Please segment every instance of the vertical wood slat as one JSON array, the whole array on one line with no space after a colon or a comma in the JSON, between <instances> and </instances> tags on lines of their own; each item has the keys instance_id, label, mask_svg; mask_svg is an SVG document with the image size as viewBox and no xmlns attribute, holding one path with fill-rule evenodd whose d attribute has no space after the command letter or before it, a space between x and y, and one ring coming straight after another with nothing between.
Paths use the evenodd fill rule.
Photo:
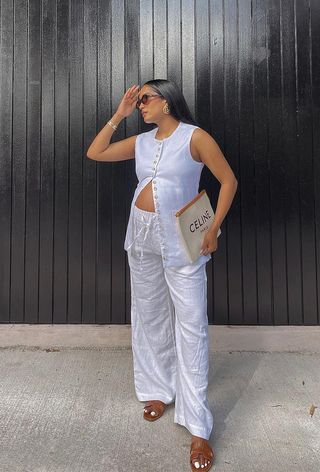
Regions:
<instances>
[{"instance_id":1,"label":"vertical wood slat","mask_svg":"<svg viewBox=\"0 0 320 472\"><path fill-rule=\"evenodd\" d=\"M239 176L239 164L238 160L239 146L239 97L237 84L238 80L238 11L237 4L231 0L225 0L224 5L224 86L225 93L224 102L224 115L225 119L224 138L224 150L230 164L235 174ZM240 213L239 197L237 197L234 201L225 226L225 230L227 257L227 280L228 316L225 320L225 324L236 324L241 323L242 301L242 271L241 250Z\"/></svg>"},{"instance_id":2,"label":"vertical wood slat","mask_svg":"<svg viewBox=\"0 0 320 472\"><path fill-rule=\"evenodd\" d=\"M83 303L82 318L82 323L96 323L96 263L97 241L97 171L98 163L92 160L85 159L83 155L84 162L83 167L83 246L82 250L83 264L82 274L83 278L83 286L82 299ZM83 23L84 33L84 69L83 73L84 87L83 93L84 107L84 121L85 149L87 149L91 141L91 136L96 134L97 128L97 43L97 7L96 2L92 2L88 0L84 0L84 19Z\"/></svg>"},{"instance_id":3,"label":"vertical wood slat","mask_svg":"<svg viewBox=\"0 0 320 472\"><path fill-rule=\"evenodd\" d=\"M11 225L12 191L12 125L13 107L12 109L14 48L13 40L14 30L13 15L14 17L14 6L13 1L1 1L0 20L1 24L0 33L1 37L0 45L1 49L0 58L0 65L1 69L0 80L0 97L1 101L0 108L0 323L7 323L11 321L11 300L10 296L11 278Z\"/></svg>"},{"instance_id":4,"label":"vertical wood slat","mask_svg":"<svg viewBox=\"0 0 320 472\"><path fill-rule=\"evenodd\" d=\"M41 48L41 139L40 143L41 155L39 192L40 208L40 230L39 253L39 313L38 317L39 323L53 323L53 302L54 238L54 184L55 152L54 148L55 132L54 122L55 112L55 91L54 87L55 69L55 47L56 13L55 2L48 0L42 1L41 20L41 37L42 37Z\"/></svg>"},{"instance_id":5,"label":"vertical wood slat","mask_svg":"<svg viewBox=\"0 0 320 472\"><path fill-rule=\"evenodd\" d=\"M287 302L286 279L286 269L285 210L285 200L286 196L285 185L285 160L283 152L283 144L282 140L284 123L283 121L281 95L284 78L281 60L281 28L280 5L277 0L270 0L269 6L266 12L266 18L267 32L266 45L268 53L267 62L268 93L267 97L268 109L267 117L268 121L268 140L267 159L269 174L270 212L270 227L272 295L271 316L272 324L282 325L287 324Z\"/></svg>"},{"instance_id":6,"label":"vertical wood slat","mask_svg":"<svg viewBox=\"0 0 320 472\"><path fill-rule=\"evenodd\" d=\"M141 46L139 30L140 18L139 0L133 0L126 3L126 14L125 21L126 27L125 50L126 58L125 56L126 70L125 79L126 83L125 87L126 91L132 84L140 85L140 71L138 66ZM128 221L130 209L135 187L138 181L135 172L135 160L125 161L125 175L127 184L123 196L125 203L125 223ZM121 323L131 324L131 296L130 273L127 256L125 256L125 280L123 284L123 289L125 292L125 312L121 317ZM135 110L125 121L126 136L138 135L139 131L139 110ZM120 322L119 317L115 322ZM124 241L124 234L121 240Z\"/></svg>"},{"instance_id":7,"label":"vertical wood slat","mask_svg":"<svg viewBox=\"0 0 320 472\"><path fill-rule=\"evenodd\" d=\"M123 236L126 226L126 214L124 197L126 193L126 161L111 163L112 179L112 193L110 201L112 205L112 259L111 268L112 268L111 316L110 323L119 323L124 322L125 301L124 290L125 259L126 255L123 249ZM125 88L125 47L124 36L126 4L124 0L112 0L112 28L111 32L112 56L112 68L111 73L112 81L111 88L112 92L110 116L112 116L116 110ZM117 140L125 137L123 132L124 122L122 122L121 127L116 134L115 140Z\"/></svg>"},{"instance_id":8,"label":"vertical wood slat","mask_svg":"<svg viewBox=\"0 0 320 472\"><path fill-rule=\"evenodd\" d=\"M240 204L240 238L237 244L241 245L242 259L243 310L242 317L242 323L246 325L253 325L258 323L257 314L257 281L256 274L257 270L256 251L256 227L253 209L254 200L256 193L256 187L254 161L254 85L254 55L253 48L254 44L253 11L251 0L246 0L238 10L239 18L238 22L239 38L239 58L238 75L239 85L239 154L238 197Z\"/></svg>"},{"instance_id":9,"label":"vertical wood slat","mask_svg":"<svg viewBox=\"0 0 320 472\"><path fill-rule=\"evenodd\" d=\"M209 94L207 100L210 99L210 128L208 131L218 143L228 162L230 158L226 153L227 147L225 140L225 85L221 77L224 77L224 69L225 65L224 60L224 36L225 32L224 17L224 4L223 0L215 0L210 3L209 17L210 45L210 81L203 85ZM228 229L227 220L224 220L222 228L222 233L218 240L218 248L216 252L212 253L211 268L211 285L208 286L208 290L210 303L208 314L209 322L217 324L228 324L229 309L228 308L228 264L227 259ZM220 186L210 172L205 169L203 170L204 178L209 180L206 187L214 209L218 198ZM198 79L197 81L196 94L198 103ZM241 307L239 307L239 313L241 313Z\"/></svg>"},{"instance_id":10,"label":"vertical wood slat","mask_svg":"<svg viewBox=\"0 0 320 472\"><path fill-rule=\"evenodd\" d=\"M1 156L0 163L0 322L53 323L130 323L130 276L123 241L136 179L134 161L96 163L86 158L86 151L93 138L115 111L126 89L134 83L142 84L152 78L171 78L181 88L196 119L218 142L239 181L238 192L222 228L217 250L208 266L208 315L210 324L319 324L320 212L320 150L319 125L320 68L319 49L320 9L317 1L237 0L166 1L128 0L70 2L66 0L1 0L1 84L0 133ZM112 141L150 129L136 112L122 122ZM220 185L205 167L199 188L206 188L212 201L216 205Z\"/></svg>"},{"instance_id":11,"label":"vertical wood slat","mask_svg":"<svg viewBox=\"0 0 320 472\"><path fill-rule=\"evenodd\" d=\"M196 73L194 82L195 94L195 110L194 117L198 123L202 122L205 130L210 133L212 111L211 107L210 92L210 83L211 73L210 64L211 60L210 53L210 19L208 2L201 0L200 2L196 2L193 9L190 8L189 16L194 15L194 60ZM212 267L215 263L216 254L213 253L211 261L206 265L207 279L207 294L208 320L214 319L213 308L214 310L213 299L213 290L212 292L213 276ZM209 198L213 201L212 195L215 182L211 173L205 167L202 172L199 187L199 191L206 187Z\"/></svg>"},{"instance_id":12,"label":"vertical wood slat","mask_svg":"<svg viewBox=\"0 0 320 472\"><path fill-rule=\"evenodd\" d=\"M301 219L301 239L302 303L303 307L301 323L311 324L315 323L317 319L317 299L316 276L315 231L314 196L313 174L312 133L312 93L311 88L310 43L309 33L310 27L310 3L305 1L303 2L296 1L295 5L296 23L296 63L297 71L296 75L297 111L296 115L297 121L297 148L299 155L299 192Z\"/></svg>"},{"instance_id":13,"label":"vertical wood slat","mask_svg":"<svg viewBox=\"0 0 320 472\"><path fill-rule=\"evenodd\" d=\"M310 54L310 61L312 88L312 138L314 189L315 226L316 246L316 263L317 303L317 320L314 320L313 324L319 324L320 320L320 158L320 135L319 131L320 127L320 50L319 46L320 42L320 3L316 0L310 0L310 28L309 32Z\"/></svg>"},{"instance_id":14,"label":"vertical wood slat","mask_svg":"<svg viewBox=\"0 0 320 472\"><path fill-rule=\"evenodd\" d=\"M83 258L82 260L83 240L83 168L86 161L82 158L84 146L83 140L84 130L84 106L83 99L84 79L83 75L84 61L84 30L83 26L84 16L83 2L71 2L69 6L70 27L69 54L70 59L69 72L69 98L70 102L69 115L69 182L68 215L69 220L68 235L68 302L67 323L81 323L82 319L82 276Z\"/></svg>"},{"instance_id":15,"label":"vertical wood slat","mask_svg":"<svg viewBox=\"0 0 320 472\"><path fill-rule=\"evenodd\" d=\"M257 0L253 1L254 29L253 37L254 71L254 138L255 142L254 155L256 186L256 198L254 204L256 228L257 287L257 296L258 300L257 311L257 324L272 324L272 302L271 265L270 198L269 173L267 156L268 148L268 124L267 89L268 85L267 80L267 59L268 55L267 44L267 31L266 16L267 4L262 0ZM263 271L259 269L263 267Z\"/></svg>"},{"instance_id":16,"label":"vertical wood slat","mask_svg":"<svg viewBox=\"0 0 320 472\"><path fill-rule=\"evenodd\" d=\"M112 229L112 164L108 162L97 164L97 177L98 181L97 196L97 251L96 310L95 323L109 323L112 317ZM98 12L97 17L97 56L98 60L97 71L97 132L105 125L107 110L112 110L110 93L112 81L111 33L112 29L112 7L110 2L106 3L100 0L97 3ZM110 140L114 142L114 137Z\"/></svg>"},{"instance_id":17,"label":"vertical wood slat","mask_svg":"<svg viewBox=\"0 0 320 472\"><path fill-rule=\"evenodd\" d=\"M11 283L10 288L11 308L11 313L18 323L24 321L24 301L25 297L24 284L25 259L26 199L26 140L27 118L27 50L27 0L15 1L14 8L14 54L13 73L14 77L12 93L13 103L13 110L12 157L12 175L11 240Z\"/></svg>"},{"instance_id":18,"label":"vertical wood slat","mask_svg":"<svg viewBox=\"0 0 320 472\"><path fill-rule=\"evenodd\" d=\"M299 177L299 166L298 162L299 158L296 139L297 133L296 115L297 111L296 106L296 78L297 66L295 52L296 45L295 26L295 14L293 2L282 2L281 9L282 64L284 77L282 87L282 99L283 133L282 150L286 180L285 188L286 194L285 219L286 231L286 267L288 307L288 324L298 324L302 323L302 286L300 224Z\"/></svg>"},{"instance_id":19,"label":"vertical wood slat","mask_svg":"<svg viewBox=\"0 0 320 472\"><path fill-rule=\"evenodd\" d=\"M57 0L56 9L56 47L55 70L55 141L54 145L55 153L54 207L54 262L53 285L54 289L53 294L53 323L68 323L68 318L67 314L68 308L68 246L69 214L68 210L69 204L69 135L70 131L69 124L69 46L69 9L68 0Z\"/></svg>"},{"instance_id":20,"label":"vertical wood slat","mask_svg":"<svg viewBox=\"0 0 320 472\"><path fill-rule=\"evenodd\" d=\"M41 134L40 130L41 108L41 6L39 1L30 3L27 16L28 28L28 45L29 45L27 57L27 133L26 144L27 148L26 167L27 171L26 176L26 222L25 239L26 243L25 250L25 312L24 321L27 323L38 323L39 277L39 241L40 221L39 216L40 204L38 188L40 180L40 159L41 155L40 146Z\"/></svg>"}]
</instances>

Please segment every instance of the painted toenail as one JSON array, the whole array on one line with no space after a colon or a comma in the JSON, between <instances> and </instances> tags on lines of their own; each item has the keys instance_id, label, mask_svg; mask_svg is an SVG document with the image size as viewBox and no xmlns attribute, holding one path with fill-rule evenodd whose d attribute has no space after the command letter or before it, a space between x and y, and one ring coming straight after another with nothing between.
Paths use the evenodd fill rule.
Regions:
<instances>
[{"instance_id":1,"label":"painted toenail","mask_svg":"<svg viewBox=\"0 0 320 472\"><path fill-rule=\"evenodd\" d=\"M204 465L202 463L201 468L204 468Z\"/></svg>"},{"instance_id":2,"label":"painted toenail","mask_svg":"<svg viewBox=\"0 0 320 472\"><path fill-rule=\"evenodd\" d=\"M195 462L194 464L196 468L199 468L200 466L199 462Z\"/></svg>"}]
</instances>

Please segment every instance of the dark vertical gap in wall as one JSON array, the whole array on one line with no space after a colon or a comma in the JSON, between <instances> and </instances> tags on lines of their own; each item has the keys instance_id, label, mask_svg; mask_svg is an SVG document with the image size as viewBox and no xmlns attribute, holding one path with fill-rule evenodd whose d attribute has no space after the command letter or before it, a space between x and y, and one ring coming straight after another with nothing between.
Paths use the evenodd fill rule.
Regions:
<instances>
[{"instance_id":1,"label":"dark vertical gap in wall","mask_svg":"<svg viewBox=\"0 0 320 472\"><path fill-rule=\"evenodd\" d=\"M127 72L127 56L126 51L127 51L126 47L127 41L127 2L128 1L124 0L124 21L123 19L124 25L124 52L123 50L124 57L124 61L123 82L124 86L123 90L123 94L126 92L127 88L126 76ZM128 181L128 172L127 165L128 167L128 162L126 159L123 164L125 175L125 180ZM127 215L127 209L125 204L124 207L124 215L123 213L124 221L124 228L126 227ZM126 120L123 120L124 134L121 138L122 140L126 136L126 132L127 128L126 124ZM126 255L123 251L124 269L125 267L126 260ZM126 306L124 306L124 319L126 322ZM127 198L127 193L125 193L124 197ZM126 273L124 270L124 276Z\"/></svg>"},{"instance_id":2,"label":"dark vertical gap in wall","mask_svg":"<svg viewBox=\"0 0 320 472\"><path fill-rule=\"evenodd\" d=\"M70 107L71 103L70 96L70 63L71 59L70 48L71 24L71 4L70 0L68 2L68 116L68 134L67 138L68 142L67 145L68 153L68 177L67 188L68 202L67 206L68 210L67 219L67 258L66 262L67 266L67 273L66 280L67 284L66 297L66 321L68 324L69 316L69 265L70 243L70 238L69 234L70 224L70 138L71 134L70 117Z\"/></svg>"},{"instance_id":3,"label":"dark vertical gap in wall","mask_svg":"<svg viewBox=\"0 0 320 472\"><path fill-rule=\"evenodd\" d=\"M56 131L55 127L56 117L56 95L55 91L56 85L55 81L56 69L56 58L57 36L57 31L58 27L57 22L57 0L55 0L55 22L54 27L55 31L54 42L54 60L53 83L53 102L54 106L53 117L53 208L52 212L53 232L52 262L52 279L51 283L52 287L51 312L51 320L54 324L54 288L55 256L55 153Z\"/></svg>"},{"instance_id":4,"label":"dark vertical gap in wall","mask_svg":"<svg viewBox=\"0 0 320 472\"><path fill-rule=\"evenodd\" d=\"M240 129L241 103L241 91L240 68L240 47L239 45L240 41L239 14L239 0L236 0L236 24L237 46L237 52L236 79L238 84L237 91L238 109L237 107L238 115L238 137L237 141L238 147L238 151L237 155L238 161L238 178L241 172L240 161L240 142L241 138ZM243 249L242 240L241 207L241 198L239 198L239 221L240 223L239 228L240 242L241 274L241 322L244 323L244 300L243 269ZM237 198L237 195L234 197Z\"/></svg>"},{"instance_id":5,"label":"dark vertical gap in wall","mask_svg":"<svg viewBox=\"0 0 320 472\"><path fill-rule=\"evenodd\" d=\"M224 113L223 126L223 146L225 152L226 150L226 116L227 102L226 98L227 94L226 86L225 53L225 0L222 0L222 24L223 34L222 32L223 38L223 85L224 89L223 106ZM229 275L228 252L228 223L227 219L225 223L226 233L226 262L227 284L227 319L229 324L230 307L229 300Z\"/></svg>"},{"instance_id":6,"label":"dark vertical gap in wall","mask_svg":"<svg viewBox=\"0 0 320 472\"><path fill-rule=\"evenodd\" d=\"M84 294L83 289L83 219L84 197L83 181L84 163L82 158L81 160L81 185L82 197L81 220L81 324L83 321L83 298ZM84 114L85 116L84 109L84 75L82 75L82 149L84 149ZM82 69L84 72L84 15L84 0L82 0Z\"/></svg>"},{"instance_id":7,"label":"dark vertical gap in wall","mask_svg":"<svg viewBox=\"0 0 320 472\"><path fill-rule=\"evenodd\" d=\"M209 76L209 113L210 121L209 128L206 130L212 135L213 131L212 120L212 73L211 50L211 43L212 39L211 32L211 19L210 0L207 1L208 21L208 36L209 46L208 50ZM211 266L211 271L210 278L213 282L213 265L212 260L213 262L214 253L212 253ZM207 191L210 201L212 201L212 187L209 188L211 189ZM211 287L212 298L214 301L213 295L214 289L214 285L212 282ZM206 271L208 271L208 266L206 263ZM203 168L202 173L205 172ZM207 285L207 291L208 289L208 283ZM195 71L195 66L194 69Z\"/></svg>"},{"instance_id":8,"label":"dark vertical gap in wall","mask_svg":"<svg viewBox=\"0 0 320 472\"><path fill-rule=\"evenodd\" d=\"M127 315L127 311L126 294L129 292L129 288L127 284L128 276L127 265L127 258L126 251L123 251L124 265L124 274L125 296L124 319L124 323L128 325ZM124 44L126 45L128 36L127 31L127 24L129 20L128 16L128 5L126 0L125 3L125 40ZM128 213L128 209L127 204L125 204L124 219L124 223L125 235L129 216ZM125 171L125 178L128 183L129 180L129 169L130 161L124 161ZM127 67L128 57L127 48L124 49L125 55L125 68ZM124 134L127 138L127 122L125 119L124 126ZM128 84L126 81L126 72L124 75L125 92L126 92ZM128 200L128 187L125 193L126 203ZM137 77L137 81L136 85L139 85L139 80ZM135 27L135 25L132 26Z\"/></svg>"},{"instance_id":9,"label":"dark vertical gap in wall","mask_svg":"<svg viewBox=\"0 0 320 472\"><path fill-rule=\"evenodd\" d=\"M13 100L14 92L13 85L15 81L14 78L14 73L15 51L15 3L13 3L12 20L12 77L11 100L11 177L10 187L11 191L10 219L10 259L9 266L10 264L9 287L9 322L11 322L11 297L12 275L12 234L13 206L13 152L14 124L14 98Z\"/></svg>"},{"instance_id":10,"label":"dark vertical gap in wall","mask_svg":"<svg viewBox=\"0 0 320 472\"><path fill-rule=\"evenodd\" d=\"M99 180L98 176L100 167L99 168L96 160L95 162L95 178L96 190L95 194L96 198L96 223L95 228L96 234L95 257L95 304L94 323L97 324L98 298L98 289L99 285L97 265L98 265L99 236L99 197L98 199L99 191ZM95 113L96 123L95 127L97 135L98 131L98 91L99 69L99 64L98 62L99 58L98 49L99 27L98 16L99 0L96 0L96 14L95 18L96 26L96 78L95 76L96 84L96 94Z\"/></svg>"},{"instance_id":11,"label":"dark vertical gap in wall","mask_svg":"<svg viewBox=\"0 0 320 472\"><path fill-rule=\"evenodd\" d=\"M296 0L294 0L293 7L294 5L294 40L295 62L295 80L296 114L295 113L296 121L296 131L295 135L296 139L296 144L295 149L297 150L296 153L298 153L298 203L299 201L298 209L299 221L300 255L300 272L302 275L303 271L302 264L303 266L302 257L302 237L301 214L301 204L300 197L301 199L300 188L300 172L299 143L299 139L297 139L297 132L299 135L299 93L298 70L298 57L297 28L297 9ZM301 300L302 318L301 323L304 324L304 300L303 281L303 277L301 277Z\"/></svg>"},{"instance_id":12,"label":"dark vertical gap in wall","mask_svg":"<svg viewBox=\"0 0 320 472\"><path fill-rule=\"evenodd\" d=\"M26 222L27 216L27 195L28 175L27 171L28 155L28 87L29 83L28 79L29 67L29 15L30 11L29 9L30 5L27 1L26 28L26 77L25 81L26 85L25 108L25 114L26 118L25 125L25 175L24 198L24 237L23 268L23 314L22 318L25 324L26 287L26 238L27 226Z\"/></svg>"},{"instance_id":13,"label":"dark vertical gap in wall","mask_svg":"<svg viewBox=\"0 0 320 472\"><path fill-rule=\"evenodd\" d=\"M110 262L110 270L111 274L110 281L111 286L110 287L110 318L109 322L112 323L112 317L113 295L113 279L112 275L113 269L113 256L112 258L113 251L112 242L113 244L113 239L112 235L113 231L113 207L114 203L113 199L114 195L114 177L113 179L114 171L114 163L110 163L111 165L111 172L112 176L111 183L111 223L110 246L110 255L111 253ZM109 40L110 48L110 97L109 101L110 107L110 111L109 115L111 116L112 112L112 95L113 87L112 60L113 40L112 33L113 19L112 15L113 11L113 3L112 1L109 3L110 7L110 12L109 16L110 20L110 29L109 27L110 35L110 42Z\"/></svg>"},{"instance_id":14,"label":"dark vertical gap in wall","mask_svg":"<svg viewBox=\"0 0 320 472\"><path fill-rule=\"evenodd\" d=\"M40 41L40 86L39 88L40 98L39 115L40 113L39 122L39 186L38 197L39 201L38 206L39 210L38 217L38 279L37 288L38 292L37 297L37 323L39 323L40 315L40 263L41 253L40 249L41 231L41 204L42 182L41 178L42 166L42 158L41 160L42 152L42 113L42 75L43 53L43 1L39 2L40 7L39 11Z\"/></svg>"},{"instance_id":15,"label":"dark vertical gap in wall","mask_svg":"<svg viewBox=\"0 0 320 472\"><path fill-rule=\"evenodd\" d=\"M257 211L257 189L255 149L255 120L253 119L253 140L252 138L253 146L253 158L254 166L253 164L254 186L254 212L255 220L254 218L255 242L255 253L256 285L255 283L256 291L256 304L257 324L259 324L259 311L258 274L258 263L257 236L257 217L256 219ZM256 29L254 19L256 19L256 0L252 0L252 5L254 1L254 11L251 20L251 30L252 34L251 37L252 69L252 82L253 86L252 93L252 103L253 117L254 119L255 113L255 53L255 49Z\"/></svg>"},{"instance_id":16,"label":"dark vertical gap in wall","mask_svg":"<svg viewBox=\"0 0 320 472\"><path fill-rule=\"evenodd\" d=\"M127 2L128 1L124 0L123 17L123 21L124 29L123 27L124 40L123 61L124 65L123 70L123 81L124 87L123 94L126 92L127 88L126 75L127 77L127 56L126 51L127 51L126 47L127 41L127 21L128 15L127 6ZM128 159L122 162L124 169L126 181L127 181L128 174L127 167L128 163ZM124 135L121 136L121 140L125 138L126 134L127 126L126 127L127 119L123 120ZM125 210L123 215L124 217L123 227L125 228L127 219L126 205L124 206ZM126 255L127 254L123 253L124 267L126 260ZM124 321L126 318L124 315ZM127 196L125 193L125 197ZM124 312L125 315L125 309Z\"/></svg>"}]
</instances>

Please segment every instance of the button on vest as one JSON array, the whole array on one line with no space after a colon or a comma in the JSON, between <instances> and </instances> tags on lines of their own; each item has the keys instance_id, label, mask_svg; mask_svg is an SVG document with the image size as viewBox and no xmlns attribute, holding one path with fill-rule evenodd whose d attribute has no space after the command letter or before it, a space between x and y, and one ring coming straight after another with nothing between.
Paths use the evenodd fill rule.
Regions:
<instances>
[{"instance_id":1,"label":"button on vest","mask_svg":"<svg viewBox=\"0 0 320 472\"><path fill-rule=\"evenodd\" d=\"M190 142L193 131L198 127L181 121L178 126L170 136L161 140L155 138L158 128L139 134L136 139L135 150L135 167L138 183L132 200L124 244L124 249L128 251L134 242L133 225L133 208L138 195L151 180L155 211L158 217L162 258L164 267L175 266L181 266L190 264L179 234L175 213L184 205L198 194L200 177L204 164L193 159L190 150ZM211 259L211 254L201 255L195 263L201 259L204 263Z\"/></svg>"}]
</instances>

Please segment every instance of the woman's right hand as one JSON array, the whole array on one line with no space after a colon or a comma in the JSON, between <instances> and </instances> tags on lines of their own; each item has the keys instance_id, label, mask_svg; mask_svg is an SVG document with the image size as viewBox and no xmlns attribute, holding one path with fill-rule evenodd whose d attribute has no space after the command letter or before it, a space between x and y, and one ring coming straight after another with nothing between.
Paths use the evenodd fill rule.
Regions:
<instances>
[{"instance_id":1,"label":"woman's right hand","mask_svg":"<svg viewBox=\"0 0 320 472\"><path fill-rule=\"evenodd\" d=\"M138 93L139 86L134 85L128 89L124 95L118 107L117 112L124 117L128 117L134 110L136 108L136 104L138 96L139 91Z\"/></svg>"}]
</instances>

